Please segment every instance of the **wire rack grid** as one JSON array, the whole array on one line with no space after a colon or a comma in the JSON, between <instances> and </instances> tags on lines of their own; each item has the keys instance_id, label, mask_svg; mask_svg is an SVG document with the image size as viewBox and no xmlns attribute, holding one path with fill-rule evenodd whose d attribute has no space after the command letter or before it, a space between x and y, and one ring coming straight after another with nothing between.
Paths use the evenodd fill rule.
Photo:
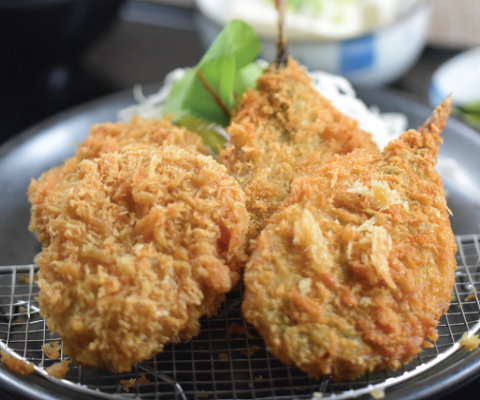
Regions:
<instances>
[{"instance_id":1,"label":"wire rack grid","mask_svg":"<svg viewBox=\"0 0 480 400\"><path fill-rule=\"evenodd\" d=\"M466 332L470 337L480 329L480 235L457 236L458 249L457 258L458 267L451 305L447 313L441 318L438 328L439 337L432 348L426 348L409 364L396 371L372 373L357 381L334 383L327 377L317 380L310 378L295 367L283 365L268 352L261 337L242 317L240 308L241 300L240 291L230 294L216 317L203 319L200 335L187 342L170 345L153 359L136 365L132 373L114 374L102 369L86 368L73 363L64 379L52 378L44 369L59 360L49 360L42 348L46 344L61 340L49 331L41 317L37 301L38 288L35 283L36 265L0 267L0 349L35 365L35 372L56 383L87 394L105 398L176 399L262 399L266 398L285 399L307 399L320 396L324 399L336 399L351 398L368 393L375 389L382 390L412 378L421 376L459 350L461 337ZM60 351L60 360L69 358Z\"/></svg>"}]
</instances>

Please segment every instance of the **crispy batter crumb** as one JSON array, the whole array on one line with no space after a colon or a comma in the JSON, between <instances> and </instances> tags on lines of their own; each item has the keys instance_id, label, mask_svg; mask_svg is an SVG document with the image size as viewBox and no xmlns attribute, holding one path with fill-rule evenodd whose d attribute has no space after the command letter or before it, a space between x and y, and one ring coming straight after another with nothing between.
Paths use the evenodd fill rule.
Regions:
<instances>
[{"instance_id":1,"label":"crispy batter crumb","mask_svg":"<svg viewBox=\"0 0 480 400\"><path fill-rule=\"evenodd\" d=\"M20 276L19 280L23 283L28 285L32 283L31 281L30 283L30 274L28 273L21 273ZM37 282L38 278L37 273L36 271L33 275L33 282Z\"/></svg>"},{"instance_id":2,"label":"crispy batter crumb","mask_svg":"<svg viewBox=\"0 0 480 400\"><path fill-rule=\"evenodd\" d=\"M47 357L53 360L57 360L60 356L60 352L61 348L60 342L57 340L58 341L48 342L42 346L42 349Z\"/></svg>"},{"instance_id":3,"label":"crispy batter crumb","mask_svg":"<svg viewBox=\"0 0 480 400\"><path fill-rule=\"evenodd\" d=\"M139 379L138 377L137 383L142 385L150 383L150 381L143 373L140 377Z\"/></svg>"},{"instance_id":4,"label":"crispy batter crumb","mask_svg":"<svg viewBox=\"0 0 480 400\"><path fill-rule=\"evenodd\" d=\"M197 393L197 398L208 398L208 394L204 391L200 392L198 395Z\"/></svg>"},{"instance_id":5,"label":"crispy batter crumb","mask_svg":"<svg viewBox=\"0 0 480 400\"><path fill-rule=\"evenodd\" d=\"M28 375L34 372L34 365L31 363L20 359L13 356L9 354L5 351L0 351L1 357L0 361L5 365L11 370L15 372L19 373L23 375Z\"/></svg>"},{"instance_id":6,"label":"crispy batter crumb","mask_svg":"<svg viewBox=\"0 0 480 400\"><path fill-rule=\"evenodd\" d=\"M62 360L64 361L57 362L46 368L45 371L51 376L58 379L63 379L67 373L71 360Z\"/></svg>"},{"instance_id":7,"label":"crispy batter crumb","mask_svg":"<svg viewBox=\"0 0 480 400\"><path fill-rule=\"evenodd\" d=\"M468 294L465 298L464 301L464 302L468 302L474 300L475 300L475 294L473 293Z\"/></svg>"},{"instance_id":8,"label":"crispy batter crumb","mask_svg":"<svg viewBox=\"0 0 480 400\"><path fill-rule=\"evenodd\" d=\"M259 375L255 377L255 381L262 381L264 379L262 375Z\"/></svg>"},{"instance_id":9,"label":"crispy batter crumb","mask_svg":"<svg viewBox=\"0 0 480 400\"><path fill-rule=\"evenodd\" d=\"M250 333L246 324L240 325L236 323L231 323L228 328L227 334L227 338L233 335L241 336L245 336L250 339L254 337L250 334Z\"/></svg>"},{"instance_id":10,"label":"crispy batter crumb","mask_svg":"<svg viewBox=\"0 0 480 400\"><path fill-rule=\"evenodd\" d=\"M128 392L134 387L136 382L136 378L132 378L128 379L120 380L120 384L122 385L122 389L126 392Z\"/></svg>"},{"instance_id":11,"label":"crispy batter crumb","mask_svg":"<svg viewBox=\"0 0 480 400\"><path fill-rule=\"evenodd\" d=\"M220 353L218 356L219 359L222 360L228 360L228 354L226 353Z\"/></svg>"},{"instance_id":12,"label":"crispy batter crumb","mask_svg":"<svg viewBox=\"0 0 480 400\"><path fill-rule=\"evenodd\" d=\"M385 397L385 393L383 389L379 388L374 388L370 393L373 399L378 400L384 399Z\"/></svg>"},{"instance_id":13,"label":"crispy batter crumb","mask_svg":"<svg viewBox=\"0 0 480 400\"><path fill-rule=\"evenodd\" d=\"M250 357L256 352L263 349L263 347L256 345L251 345L253 346L249 346L248 350L247 348L242 350L242 353Z\"/></svg>"},{"instance_id":14,"label":"crispy batter crumb","mask_svg":"<svg viewBox=\"0 0 480 400\"><path fill-rule=\"evenodd\" d=\"M465 332L462 337L460 343L461 347L463 347L468 351L472 351L477 349L480 344L480 339L478 335L473 335L469 337L468 336L467 332Z\"/></svg>"}]
</instances>

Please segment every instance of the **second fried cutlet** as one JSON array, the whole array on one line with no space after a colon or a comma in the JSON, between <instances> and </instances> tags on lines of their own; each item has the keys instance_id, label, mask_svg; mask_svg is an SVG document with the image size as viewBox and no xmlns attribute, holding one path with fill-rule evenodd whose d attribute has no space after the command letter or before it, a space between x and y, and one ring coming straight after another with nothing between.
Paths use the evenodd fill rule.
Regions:
<instances>
[{"instance_id":1,"label":"second fried cutlet","mask_svg":"<svg viewBox=\"0 0 480 400\"><path fill-rule=\"evenodd\" d=\"M235 113L228 131L230 138L229 146L220 153L220 161L227 167L243 188L247 196L247 207L251 216L250 238L254 239L265 225L266 221L290 192L291 181L296 177L303 176L337 154L346 154L357 148L378 149L370 135L359 129L357 122L341 113L315 91L311 85L311 81L304 71L293 59L289 59L285 67L270 66L258 81L256 90L247 91Z\"/></svg>"},{"instance_id":2,"label":"second fried cutlet","mask_svg":"<svg viewBox=\"0 0 480 400\"><path fill-rule=\"evenodd\" d=\"M398 368L431 343L425 339L436 340L438 320L449 307L454 280L456 244L450 225L441 179L434 169L442 130L452 102L448 99L418 131L410 130L388 145L382 153L358 149L347 155L336 156L318 169L314 175L293 181L291 193L260 235L245 272L245 299L243 305L244 316L259 330L272 354L287 364L293 363L312 376L330 375L336 380L352 379L373 370Z\"/></svg>"}]
</instances>

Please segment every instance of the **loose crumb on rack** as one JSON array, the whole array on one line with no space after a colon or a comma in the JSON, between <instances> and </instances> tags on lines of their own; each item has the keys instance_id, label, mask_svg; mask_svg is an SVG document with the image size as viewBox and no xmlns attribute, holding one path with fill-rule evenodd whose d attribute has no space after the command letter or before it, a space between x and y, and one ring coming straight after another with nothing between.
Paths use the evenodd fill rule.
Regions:
<instances>
[{"instance_id":1,"label":"loose crumb on rack","mask_svg":"<svg viewBox=\"0 0 480 400\"><path fill-rule=\"evenodd\" d=\"M23 375L28 375L34 372L34 365L31 363L21 359L15 357L9 354L5 351L0 351L1 357L0 361L11 370L15 372L19 373Z\"/></svg>"},{"instance_id":2,"label":"loose crumb on rack","mask_svg":"<svg viewBox=\"0 0 480 400\"><path fill-rule=\"evenodd\" d=\"M136 378L132 378L128 379L120 380L120 384L124 385L123 386L123 390L128 393L136 384L141 385L150 383L150 381L146 376L142 374L138 379Z\"/></svg>"},{"instance_id":3,"label":"loose crumb on rack","mask_svg":"<svg viewBox=\"0 0 480 400\"><path fill-rule=\"evenodd\" d=\"M130 392L130 388L131 389L135 386L136 380L136 378L132 378L128 379L120 380L120 384L123 385L123 390L126 392Z\"/></svg>"},{"instance_id":4,"label":"loose crumb on rack","mask_svg":"<svg viewBox=\"0 0 480 400\"><path fill-rule=\"evenodd\" d=\"M475 300L475 294L473 293L468 294L465 298L464 301L465 302L466 302L470 301Z\"/></svg>"},{"instance_id":5,"label":"loose crumb on rack","mask_svg":"<svg viewBox=\"0 0 480 400\"><path fill-rule=\"evenodd\" d=\"M38 278L36 271L33 275L33 282L31 282L30 279L30 274L28 273L21 273L19 278L20 282L28 285L32 284L34 282L37 282Z\"/></svg>"},{"instance_id":6,"label":"loose crumb on rack","mask_svg":"<svg viewBox=\"0 0 480 400\"><path fill-rule=\"evenodd\" d=\"M42 349L45 355L50 359L55 360L59 358L60 357L60 353L61 347L60 343L57 339L57 341L48 342L42 346Z\"/></svg>"},{"instance_id":7,"label":"loose crumb on rack","mask_svg":"<svg viewBox=\"0 0 480 400\"><path fill-rule=\"evenodd\" d=\"M203 391L197 395L197 398L208 398L208 394L204 391Z\"/></svg>"},{"instance_id":8,"label":"loose crumb on rack","mask_svg":"<svg viewBox=\"0 0 480 400\"><path fill-rule=\"evenodd\" d=\"M227 335L227 339L231 339L232 334L233 335L240 336L244 336L248 338L249 339L253 338L253 337L248 330L247 326L244 324L245 325L240 325L236 323L231 323L228 327Z\"/></svg>"},{"instance_id":9,"label":"loose crumb on rack","mask_svg":"<svg viewBox=\"0 0 480 400\"><path fill-rule=\"evenodd\" d=\"M64 361L57 362L46 368L45 371L51 376L58 379L63 379L67 373L69 368L69 364L71 363L71 360L62 360Z\"/></svg>"},{"instance_id":10,"label":"loose crumb on rack","mask_svg":"<svg viewBox=\"0 0 480 400\"><path fill-rule=\"evenodd\" d=\"M460 342L461 347L463 347L468 351L472 351L478 348L478 347L480 343L480 339L478 335L473 335L469 337L468 338L467 332L463 334L463 335Z\"/></svg>"},{"instance_id":11,"label":"loose crumb on rack","mask_svg":"<svg viewBox=\"0 0 480 400\"><path fill-rule=\"evenodd\" d=\"M262 349L262 347L257 345L252 345L251 347L250 345L248 349L245 349L241 352L247 356L251 356L257 351Z\"/></svg>"},{"instance_id":12,"label":"loose crumb on rack","mask_svg":"<svg viewBox=\"0 0 480 400\"><path fill-rule=\"evenodd\" d=\"M228 360L228 354L226 353L221 353L218 355L218 359L221 360Z\"/></svg>"},{"instance_id":13,"label":"loose crumb on rack","mask_svg":"<svg viewBox=\"0 0 480 400\"><path fill-rule=\"evenodd\" d=\"M385 394L384 389L380 388L374 388L370 393L373 399L378 400L384 399L385 398Z\"/></svg>"}]
</instances>

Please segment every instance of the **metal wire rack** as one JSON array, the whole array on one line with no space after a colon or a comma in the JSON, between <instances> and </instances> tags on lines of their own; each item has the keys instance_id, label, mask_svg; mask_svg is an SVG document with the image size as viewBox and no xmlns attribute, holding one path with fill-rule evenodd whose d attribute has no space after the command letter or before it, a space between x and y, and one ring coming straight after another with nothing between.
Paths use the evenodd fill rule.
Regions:
<instances>
[{"instance_id":1,"label":"metal wire rack","mask_svg":"<svg viewBox=\"0 0 480 400\"><path fill-rule=\"evenodd\" d=\"M339 399L356 397L376 389L382 390L423 374L459 351L462 334L474 335L480 328L480 235L457 236L458 250L457 257L458 269L450 308L438 325L439 338L432 348L425 349L410 363L397 371L370 374L357 381L340 383L331 382L327 377L319 380L311 379L295 367L285 366L269 354L262 339L255 330L244 321L240 312L241 292L231 293L216 317L202 320L201 334L188 342L169 346L155 358L147 362L137 364L132 373L114 374L102 369L85 368L73 363L64 379L54 379L46 373L45 368L57 361L50 360L45 356L42 346L60 339L48 331L40 315L37 300L38 288L35 283L36 265L0 267L0 349L16 357L35 363L35 372L59 384L87 394L107 398L176 399L260 399L264 398L289 399L308 399L321 395L323 399ZM61 350L60 360L67 359Z\"/></svg>"}]
</instances>

